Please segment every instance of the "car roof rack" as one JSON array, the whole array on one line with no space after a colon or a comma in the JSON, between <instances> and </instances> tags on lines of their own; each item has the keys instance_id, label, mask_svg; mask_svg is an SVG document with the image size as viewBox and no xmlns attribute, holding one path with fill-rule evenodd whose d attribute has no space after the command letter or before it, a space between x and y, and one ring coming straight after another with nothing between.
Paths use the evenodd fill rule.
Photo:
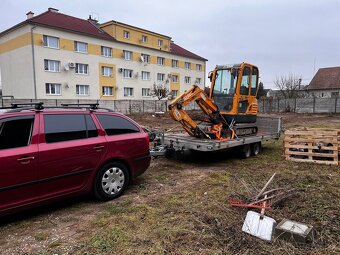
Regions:
<instances>
[{"instance_id":1,"label":"car roof rack","mask_svg":"<svg viewBox=\"0 0 340 255\"><path fill-rule=\"evenodd\" d=\"M29 103L12 103L10 108L12 109L21 108L27 108L27 106L34 106L34 109L38 110L42 110L44 109L43 104L45 103L41 102L31 102Z\"/></svg>"},{"instance_id":2,"label":"car roof rack","mask_svg":"<svg viewBox=\"0 0 340 255\"><path fill-rule=\"evenodd\" d=\"M94 110L99 109L99 103L91 103L87 104L83 103L73 103L69 104L61 104L62 107L85 107L85 109L87 105L90 110Z\"/></svg>"}]
</instances>

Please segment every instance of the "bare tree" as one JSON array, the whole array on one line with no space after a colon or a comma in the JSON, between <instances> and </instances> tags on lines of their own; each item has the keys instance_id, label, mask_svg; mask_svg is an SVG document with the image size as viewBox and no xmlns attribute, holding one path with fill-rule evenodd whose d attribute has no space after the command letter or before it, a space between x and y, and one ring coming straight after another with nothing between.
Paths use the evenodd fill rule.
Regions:
<instances>
[{"instance_id":1,"label":"bare tree","mask_svg":"<svg viewBox=\"0 0 340 255\"><path fill-rule=\"evenodd\" d=\"M290 73L292 74L286 75L280 75L282 76L276 78L274 82L275 86L279 89L280 92L282 97L286 99L291 98L295 98L299 97L299 92L301 88L301 83L302 79L301 76L297 75Z\"/></svg>"},{"instance_id":2,"label":"bare tree","mask_svg":"<svg viewBox=\"0 0 340 255\"><path fill-rule=\"evenodd\" d=\"M168 97L169 93L169 90L167 84L163 82L164 83L157 83L159 84L154 83L152 87L150 92L151 94L151 96L157 97L159 101L160 100L164 98Z\"/></svg>"}]
</instances>

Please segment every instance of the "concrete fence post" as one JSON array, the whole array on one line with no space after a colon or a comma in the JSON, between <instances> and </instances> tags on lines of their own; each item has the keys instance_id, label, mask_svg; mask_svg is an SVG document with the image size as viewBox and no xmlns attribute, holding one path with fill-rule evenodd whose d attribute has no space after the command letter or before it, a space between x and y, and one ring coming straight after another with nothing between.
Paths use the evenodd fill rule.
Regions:
<instances>
[{"instance_id":1,"label":"concrete fence post","mask_svg":"<svg viewBox=\"0 0 340 255\"><path fill-rule=\"evenodd\" d=\"M129 114L133 113L132 112L131 105L131 100L129 100Z\"/></svg>"},{"instance_id":2,"label":"concrete fence post","mask_svg":"<svg viewBox=\"0 0 340 255\"><path fill-rule=\"evenodd\" d=\"M144 113L145 112L144 108L144 104L145 100L142 100L142 112Z\"/></svg>"},{"instance_id":3,"label":"concrete fence post","mask_svg":"<svg viewBox=\"0 0 340 255\"><path fill-rule=\"evenodd\" d=\"M278 112L280 112L280 101L278 97L277 102Z\"/></svg>"},{"instance_id":4,"label":"concrete fence post","mask_svg":"<svg viewBox=\"0 0 340 255\"><path fill-rule=\"evenodd\" d=\"M262 106L263 112L262 110L263 114L265 111L265 99L262 99Z\"/></svg>"},{"instance_id":5,"label":"concrete fence post","mask_svg":"<svg viewBox=\"0 0 340 255\"><path fill-rule=\"evenodd\" d=\"M338 97L335 98L335 103L334 112L336 115L337 111L337 107Z\"/></svg>"},{"instance_id":6,"label":"concrete fence post","mask_svg":"<svg viewBox=\"0 0 340 255\"><path fill-rule=\"evenodd\" d=\"M294 105L294 113L296 113L297 99L295 96Z\"/></svg>"},{"instance_id":7,"label":"concrete fence post","mask_svg":"<svg viewBox=\"0 0 340 255\"><path fill-rule=\"evenodd\" d=\"M116 100L113 100L113 111L116 111Z\"/></svg>"},{"instance_id":8,"label":"concrete fence post","mask_svg":"<svg viewBox=\"0 0 340 255\"><path fill-rule=\"evenodd\" d=\"M154 103L155 101L154 107L156 113L157 110L157 101L155 99Z\"/></svg>"},{"instance_id":9,"label":"concrete fence post","mask_svg":"<svg viewBox=\"0 0 340 255\"><path fill-rule=\"evenodd\" d=\"M316 102L316 98L314 96L313 98L313 113L315 113Z\"/></svg>"}]
</instances>

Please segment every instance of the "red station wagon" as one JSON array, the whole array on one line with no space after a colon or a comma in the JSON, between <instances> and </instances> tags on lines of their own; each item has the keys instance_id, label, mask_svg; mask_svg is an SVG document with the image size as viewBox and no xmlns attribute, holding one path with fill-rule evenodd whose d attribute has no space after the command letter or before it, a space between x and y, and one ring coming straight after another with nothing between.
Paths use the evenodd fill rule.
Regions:
<instances>
[{"instance_id":1,"label":"red station wagon","mask_svg":"<svg viewBox=\"0 0 340 255\"><path fill-rule=\"evenodd\" d=\"M28 104L13 105L12 109L0 109L0 215L38 204L50 200L92 192L99 200L108 200L116 198L124 192L130 180L142 174L150 166L149 139L148 134L135 122L123 114L103 109L98 109L97 103L89 107L79 107L44 108L42 103L38 103L33 107L23 107Z\"/></svg>"}]
</instances>

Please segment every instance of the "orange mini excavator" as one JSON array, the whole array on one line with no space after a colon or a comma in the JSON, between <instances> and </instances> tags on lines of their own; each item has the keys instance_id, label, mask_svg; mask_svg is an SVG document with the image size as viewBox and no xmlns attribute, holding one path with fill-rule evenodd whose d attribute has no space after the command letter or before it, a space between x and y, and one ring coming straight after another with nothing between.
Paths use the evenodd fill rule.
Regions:
<instances>
[{"instance_id":1,"label":"orange mini excavator","mask_svg":"<svg viewBox=\"0 0 340 255\"><path fill-rule=\"evenodd\" d=\"M175 120L181 123L187 133L193 136L201 138L217 139L221 140L232 139L238 136L253 135L257 133L256 120L258 109L258 104L256 99L258 87L259 72L256 66L246 63L241 64L227 65L218 65L208 76L211 82L210 92L208 94L198 86L194 85L185 92L174 99L168 106L170 115ZM209 119L199 124L195 122L185 110L184 107L192 102L196 102Z\"/></svg>"}]
</instances>

